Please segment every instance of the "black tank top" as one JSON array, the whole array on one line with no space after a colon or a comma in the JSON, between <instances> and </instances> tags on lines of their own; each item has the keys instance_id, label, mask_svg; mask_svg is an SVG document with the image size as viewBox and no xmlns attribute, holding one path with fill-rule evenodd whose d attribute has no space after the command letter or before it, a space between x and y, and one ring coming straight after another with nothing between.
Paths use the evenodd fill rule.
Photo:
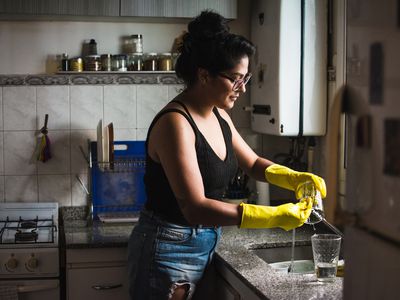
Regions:
<instances>
[{"instance_id":1,"label":"black tank top","mask_svg":"<svg viewBox=\"0 0 400 300\"><path fill-rule=\"evenodd\" d=\"M152 160L147 151L150 132L159 118L166 113L174 112L182 114L187 120L193 129L195 134L195 146L198 163L202 177L205 195L208 198L219 200L221 199L231 178L235 175L238 165L237 159L233 150L232 141L232 133L228 124L220 115L216 107L212 110L217 118L222 131L226 147L226 155L225 160L221 160L216 154L198 128L188 110L186 106L182 103L177 101L172 101L181 105L185 109L186 115L183 111L174 108L162 110L154 119L149 128L146 141L146 171L144 176L144 180L147 197L145 208L152 211L169 222L185 225L189 225L185 219L178 205L177 201L161 164Z\"/></svg>"}]
</instances>

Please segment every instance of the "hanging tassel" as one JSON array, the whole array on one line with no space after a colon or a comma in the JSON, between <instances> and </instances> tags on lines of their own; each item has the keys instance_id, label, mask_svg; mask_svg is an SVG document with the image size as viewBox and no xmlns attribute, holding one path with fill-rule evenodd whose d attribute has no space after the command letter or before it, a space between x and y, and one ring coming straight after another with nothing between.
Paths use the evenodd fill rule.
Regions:
<instances>
[{"instance_id":1,"label":"hanging tassel","mask_svg":"<svg viewBox=\"0 0 400 300\"><path fill-rule=\"evenodd\" d=\"M40 130L41 134L42 132L42 137L41 137L38 155L37 160L44 162L48 161L51 157L50 146L50 140L48 136L47 135L48 131L47 128L48 118L48 114L46 114L45 117L45 121L44 125Z\"/></svg>"}]
</instances>

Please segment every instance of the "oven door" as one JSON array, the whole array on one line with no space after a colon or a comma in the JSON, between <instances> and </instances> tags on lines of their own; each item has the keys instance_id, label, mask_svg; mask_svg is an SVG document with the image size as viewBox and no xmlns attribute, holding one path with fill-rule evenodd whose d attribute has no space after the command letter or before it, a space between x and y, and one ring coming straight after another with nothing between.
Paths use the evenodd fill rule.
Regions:
<instances>
[{"instance_id":1,"label":"oven door","mask_svg":"<svg viewBox=\"0 0 400 300\"><path fill-rule=\"evenodd\" d=\"M16 287L17 294L15 299L22 300L60 300L60 284L58 279L39 279L37 280L2 280L0 283L1 286ZM11 297L6 299L13 299L8 290L7 296ZM0 300L2 296L0 293Z\"/></svg>"}]
</instances>

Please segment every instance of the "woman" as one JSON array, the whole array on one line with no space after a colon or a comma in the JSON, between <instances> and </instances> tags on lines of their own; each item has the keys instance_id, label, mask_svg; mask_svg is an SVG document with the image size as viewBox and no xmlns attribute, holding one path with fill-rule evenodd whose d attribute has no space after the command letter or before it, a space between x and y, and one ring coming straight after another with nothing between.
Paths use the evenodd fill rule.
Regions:
<instances>
[{"instance_id":1,"label":"woman","mask_svg":"<svg viewBox=\"0 0 400 300\"><path fill-rule=\"evenodd\" d=\"M220 201L230 179L234 176L238 166L256 180L266 181L294 191L298 194L297 187L303 182L311 179L324 197L326 193L324 179L309 173L299 173L257 156L239 135L226 111L232 108L240 95L246 91L245 87L252 74L248 73L249 59L254 54L254 46L243 37L230 33L225 19L216 13L204 11L188 25L188 32L184 35L176 68L177 76L184 80L186 89L162 109L154 119L149 129L146 143L147 151L147 162L145 178L147 201L138 223L132 233L129 244L130 295L132 299L191 299L197 282L201 279L205 268L210 262L220 235L220 226L237 225L243 228L262 228L281 227L287 230L302 225L309 215L312 205L311 201L302 201L296 204L289 203L276 207L271 207L245 204L235 205Z\"/></svg>"}]
</instances>

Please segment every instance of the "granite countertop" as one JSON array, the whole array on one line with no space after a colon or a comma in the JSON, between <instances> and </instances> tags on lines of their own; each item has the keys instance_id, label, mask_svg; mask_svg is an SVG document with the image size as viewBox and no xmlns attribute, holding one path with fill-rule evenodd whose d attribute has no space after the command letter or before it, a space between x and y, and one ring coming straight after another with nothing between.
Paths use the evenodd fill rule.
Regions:
<instances>
[{"instance_id":1,"label":"granite countertop","mask_svg":"<svg viewBox=\"0 0 400 300\"><path fill-rule=\"evenodd\" d=\"M267 263L256 255L252 250L266 248L290 246L293 234L280 229L239 229L235 226L223 227L221 239L216 250L217 258L262 299L327 299L342 299L343 278L335 278L334 282L322 284L317 282L314 274L289 274L277 272ZM66 207L61 210L63 231L65 236L64 245L66 249L78 249L106 247L126 247L132 229L135 225L131 223L113 224L105 224L98 222L88 223L85 217L86 207ZM296 245L309 245L313 231L308 225L296 230Z\"/></svg>"}]
</instances>

